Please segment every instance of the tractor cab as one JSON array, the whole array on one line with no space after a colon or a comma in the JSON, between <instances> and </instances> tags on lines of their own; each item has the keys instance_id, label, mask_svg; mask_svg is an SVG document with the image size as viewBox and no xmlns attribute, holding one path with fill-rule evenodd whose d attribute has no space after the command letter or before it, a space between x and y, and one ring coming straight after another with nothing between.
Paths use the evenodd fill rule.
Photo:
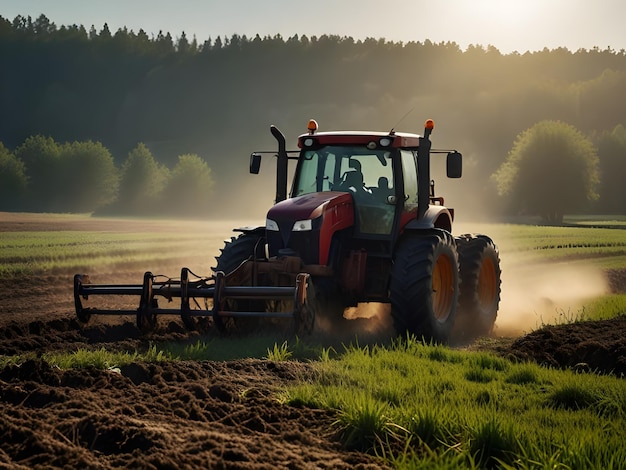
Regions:
<instances>
[{"instance_id":1,"label":"tractor cab","mask_svg":"<svg viewBox=\"0 0 626 470\"><path fill-rule=\"evenodd\" d=\"M329 265L355 251L390 260L393 254L393 247L403 231L411 224L424 228L433 227L451 230L453 211L443 207L443 199L435 197L429 174L430 144L429 135L434 125L432 121L427 122L424 137L411 133L349 131L317 132L318 126L316 120L310 120L307 133L298 137L298 157L287 155L282 134L273 126L272 132L279 142L277 177L276 205L269 210L265 227L269 257L286 255L300 257L306 265ZM297 161L290 197L286 198L286 167L289 159ZM450 177L460 177L460 154L451 151L448 156ZM258 173L261 155L254 153L251 160L251 172Z\"/></svg>"}]
</instances>

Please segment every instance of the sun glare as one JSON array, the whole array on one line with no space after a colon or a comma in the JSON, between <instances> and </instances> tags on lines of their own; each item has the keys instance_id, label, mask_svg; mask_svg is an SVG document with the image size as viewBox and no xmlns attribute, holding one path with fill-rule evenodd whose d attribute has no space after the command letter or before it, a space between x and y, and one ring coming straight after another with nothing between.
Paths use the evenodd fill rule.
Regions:
<instances>
[{"instance_id":1,"label":"sun glare","mask_svg":"<svg viewBox=\"0 0 626 470\"><path fill-rule=\"evenodd\" d=\"M483 18L493 23L493 26L512 25L521 24L529 22L536 13L537 3L533 1L503 0L478 0L468 4L473 12L473 17Z\"/></svg>"},{"instance_id":2,"label":"sun glare","mask_svg":"<svg viewBox=\"0 0 626 470\"><path fill-rule=\"evenodd\" d=\"M503 51L523 51L534 48L541 47L536 44L536 36L539 25L546 27L546 22L550 25L554 10L549 3L538 0L475 0L471 1L457 0L448 4L450 15L459 32L466 38L465 42L471 44L494 45Z\"/></svg>"}]
</instances>

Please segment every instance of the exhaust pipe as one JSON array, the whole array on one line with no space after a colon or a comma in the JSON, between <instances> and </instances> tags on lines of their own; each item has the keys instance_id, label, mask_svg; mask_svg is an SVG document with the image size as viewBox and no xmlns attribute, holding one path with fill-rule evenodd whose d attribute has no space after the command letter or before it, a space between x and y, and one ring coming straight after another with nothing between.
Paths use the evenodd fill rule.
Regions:
<instances>
[{"instance_id":1,"label":"exhaust pipe","mask_svg":"<svg viewBox=\"0 0 626 470\"><path fill-rule=\"evenodd\" d=\"M277 203L287 199L287 184L288 162L288 157L286 149L286 141L285 137L282 133L276 126L272 125L270 128L272 134L278 142L276 188L276 193L275 202Z\"/></svg>"}]
</instances>

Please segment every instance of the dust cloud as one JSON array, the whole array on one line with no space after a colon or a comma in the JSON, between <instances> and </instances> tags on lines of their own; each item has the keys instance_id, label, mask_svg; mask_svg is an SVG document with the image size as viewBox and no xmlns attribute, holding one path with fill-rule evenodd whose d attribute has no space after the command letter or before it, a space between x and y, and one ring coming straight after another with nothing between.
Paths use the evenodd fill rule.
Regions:
<instances>
[{"instance_id":1,"label":"dust cloud","mask_svg":"<svg viewBox=\"0 0 626 470\"><path fill-rule=\"evenodd\" d=\"M529 332L547 324L565 323L579 318L583 312L583 307L586 301L609 292L607 280L602 271L594 266L577 262L556 262L526 261L520 255L510 256L501 252L502 280L501 302L494 330L494 336L518 336Z\"/></svg>"},{"instance_id":2,"label":"dust cloud","mask_svg":"<svg viewBox=\"0 0 626 470\"><path fill-rule=\"evenodd\" d=\"M329 311L317 316L314 333L313 340L319 339L326 344L330 343L336 347L356 343L360 345L371 344L385 344L390 342L395 336L391 314L390 304L370 302L368 303L360 303L355 307L347 307L343 312L343 317L340 311Z\"/></svg>"}]
</instances>

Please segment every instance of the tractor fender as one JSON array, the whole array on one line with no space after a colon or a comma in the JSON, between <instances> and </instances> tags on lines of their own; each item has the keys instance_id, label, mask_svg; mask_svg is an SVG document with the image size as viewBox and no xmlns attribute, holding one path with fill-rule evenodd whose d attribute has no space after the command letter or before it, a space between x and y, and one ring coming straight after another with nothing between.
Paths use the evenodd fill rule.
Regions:
<instances>
[{"instance_id":1,"label":"tractor fender","mask_svg":"<svg viewBox=\"0 0 626 470\"><path fill-rule=\"evenodd\" d=\"M244 226L246 227L241 227L235 228L231 231L236 232L238 232L246 234L253 234L264 235L266 227L264 226Z\"/></svg>"},{"instance_id":2,"label":"tractor fender","mask_svg":"<svg viewBox=\"0 0 626 470\"><path fill-rule=\"evenodd\" d=\"M452 232L452 224L453 216L450 210L444 206L436 205L430 205L422 218L409 221L404 228L404 230L420 230L437 228Z\"/></svg>"}]
</instances>

